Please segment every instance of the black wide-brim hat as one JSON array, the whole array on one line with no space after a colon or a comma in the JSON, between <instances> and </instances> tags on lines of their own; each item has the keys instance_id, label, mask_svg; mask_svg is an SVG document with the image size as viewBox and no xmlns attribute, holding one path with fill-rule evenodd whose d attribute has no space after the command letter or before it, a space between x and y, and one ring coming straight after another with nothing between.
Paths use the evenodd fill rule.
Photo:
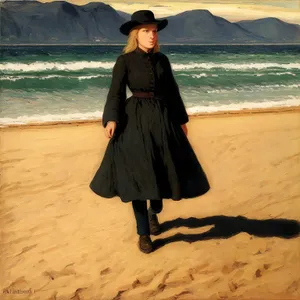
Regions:
<instances>
[{"instance_id":1,"label":"black wide-brim hat","mask_svg":"<svg viewBox=\"0 0 300 300\"><path fill-rule=\"evenodd\" d=\"M166 19L155 19L153 12L150 10L141 10L134 12L131 17L131 20L126 22L121 25L119 29L121 33L128 36L132 28L138 25L145 24L157 24L157 31L159 31L165 28L168 24L168 20Z\"/></svg>"}]
</instances>

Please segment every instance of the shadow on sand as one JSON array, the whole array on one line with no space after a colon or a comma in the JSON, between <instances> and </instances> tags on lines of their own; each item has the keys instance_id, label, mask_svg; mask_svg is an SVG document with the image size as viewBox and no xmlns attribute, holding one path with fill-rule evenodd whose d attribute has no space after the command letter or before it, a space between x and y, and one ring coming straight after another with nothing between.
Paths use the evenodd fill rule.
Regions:
<instances>
[{"instance_id":1,"label":"shadow on sand","mask_svg":"<svg viewBox=\"0 0 300 300\"><path fill-rule=\"evenodd\" d=\"M155 250L169 243L180 241L184 241L190 243L197 241L212 239L223 239L228 238L243 232L260 237L278 237L287 239L299 236L300 232L300 222L295 220L281 219L271 219L261 220L251 219L241 216L234 217L219 215L221 216L215 216L203 218L196 218L192 217L187 219L178 218L174 220L168 221L161 224L161 233L169 230L173 228L184 227L193 228L197 228L210 225L215 225L209 231L198 234L186 234L178 233L172 236L165 238L157 239L152 242Z\"/></svg>"}]
</instances>

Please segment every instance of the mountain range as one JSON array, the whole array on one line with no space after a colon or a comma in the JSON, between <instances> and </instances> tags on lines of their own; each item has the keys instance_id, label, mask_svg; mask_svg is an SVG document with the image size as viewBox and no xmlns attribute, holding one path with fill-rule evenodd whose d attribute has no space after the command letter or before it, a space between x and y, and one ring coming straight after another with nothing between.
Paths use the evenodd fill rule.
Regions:
<instances>
[{"instance_id":1,"label":"mountain range","mask_svg":"<svg viewBox=\"0 0 300 300\"><path fill-rule=\"evenodd\" d=\"M120 25L126 21L130 20L130 15L124 12L116 10L109 5L101 2L93 2L80 6L64 1L57 1L46 3L35 1L5 1L0 3L0 22L1 28L0 32L1 44L57 44L76 43L103 44L126 43L127 37L118 32ZM236 22L231 22L221 17L213 15L209 10L201 9L194 9L167 17L169 23L167 27L159 33L159 43L202 44L229 44L274 43L300 43L300 25L287 23L277 18L266 18L255 20L248 20Z\"/></svg>"}]
</instances>

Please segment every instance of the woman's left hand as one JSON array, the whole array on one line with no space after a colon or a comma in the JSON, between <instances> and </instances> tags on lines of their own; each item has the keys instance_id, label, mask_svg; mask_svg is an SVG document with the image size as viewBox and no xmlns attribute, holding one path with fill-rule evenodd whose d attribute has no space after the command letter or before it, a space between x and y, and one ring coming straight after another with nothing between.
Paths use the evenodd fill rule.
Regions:
<instances>
[{"instance_id":1,"label":"woman's left hand","mask_svg":"<svg viewBox=\"0 0 300 300\"><path fill-rule=\"evenodd\" d=\"M182 124L184 125L181 125L181 127L187 137L188 131L186 124Z\"/></svg>"}]
</instances>

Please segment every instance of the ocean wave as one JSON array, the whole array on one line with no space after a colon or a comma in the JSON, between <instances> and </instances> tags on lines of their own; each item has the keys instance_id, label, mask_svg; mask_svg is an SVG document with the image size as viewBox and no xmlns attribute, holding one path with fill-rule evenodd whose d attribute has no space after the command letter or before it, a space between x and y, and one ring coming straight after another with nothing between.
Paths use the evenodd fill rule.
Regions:
<instances>
[{"instance_id":1,"label":"ocean wave","mask_svg":"<svg viewBox=\"0 0 300 300\"><path fill-rule=\"evenodd\" d=\"M45 80L55 78L62 78L71 79L86 80L101 77L110 77L113 75L106 74L108 75L100 74L98 75L80 76L67 76L59 75L35 76L29 75L31 76L21 76L23 75L17 76L6 76L0 77L0 82L1 80L6 81L14 81L31 79L40 80Z\"/></svg>"},{"instance_id":2,"label":"ocean wave","mask_svg":"<svg viewBox=\"0 0 300 300\"><path fill-rule=\"evenodd\" d=\"M268 100L264 102L242 102L238 103L222 104L218 105L210 103L207 105L199 105L187 108L188 115L192 115L203 112L211 112L232 111L236 111L246 109L268 108L277 107L281 107L300 106L300 97L291 96L291 99L283 100L276 101ZM99 120L99 118L102 118L103 112L101 111L93 111L95 112L81 113L58 114L54 114L38 115L38 114L27 116L29 115L24 115L14 118L0 118L0 127L4 127L10 125L19 125L40 123L57 122L79 121L88 120Z\"/></svg>"},{"instance_id":3,"label":"ocean wave","mask_svg":"<svg viewBox=\"0 0 300 300\"><path fill-rule=\"evenodd\" d=\"M100 68L105 69L112 69L115 63L115 62L86 61L55 62L42 62L36 61L36 62L25 64L27 63L4 63L0 64L0 71L7 72L39 72L53 70L76 71L86 69L96 69ZM238 64L230 63L212 63L214 62L200 63L191 62L189 63L172 63L172 68L175 70L205 69L215 69L219 68L229 70L243 70L256 69L261 70L271 68L294 69L300 69L300 63L277 63L273 62L267 63L242 63Z\"/></svg>"},{"instance_id":4,"label":"ocean wave","mask_svg":"<svg viewBox=\"0 0 300 300\"><path fill-rule=\"evenodd\" d=\"M260 73L254 75L258 77L264 76L275 75L275 76L288 75L296 76L297 75L291 72L271 72L269 73L262 73L264 74Z\"/></svg>"},{"instance_id":5,"label":"ocean wave","mask_svg":"<svg viewBox=\"0 0 300 300\"><path fill-rule=\"evenodd\" d=\"M24 115L14 118L0 118L0 125L17 124L24 124L45 123L50 122L69 121L73 121L90 120L102 118L103 112L101 111L94 111L96 112L83 113L79 113L59 114L50 114L42 115L36 114L28 116L29 115Z\"/></svg>"},{"instance_id":6,"label":"ocean wave","mask_svg":"<svg viewBox=\"0 0 300 300\"><path fill-rule=\"evenodd\" d=\"M257 77L275 75L273 76L278 76L287 75L296 76L296 74L291 72L268 72L266 73L247 73L237 75L239 76L255 76ZM212 74L202 73L198 74L186 73L177 73L176 76L182 76L195 78L210 77L215 77L228 76L228 74L227 73L219 74Z\"/></svg>"},{"instance_id":7,"label":"ocean wave","mask_svg":"<svg viewBox=\"0 0 300 300\"><path fill-rule=\"evenodd\" d=\"M219 77L219 75L213 74L208 74L204 73L198 74L188 74L180 73L182 74L177 74L177 76L185 76L194 78L209 77Z\"/></svg>"},{"instance_id":8,"label":"ocean wave","mask_svg":"<svg viewBox=\"0 0 300 300\"><path fill-rule=\"evenodd\" d=\"M203 112L209 112L230 111L236 111L246 109L270 108L275 107L281 107L300 106L300 97L293 97L293 99L290 99L278 101L270 101L270 100L263 102L246 102L234 103L218 105L200 106L196 106L189 108L186 109L189 115L198 114L196 113Z\"/></svg>"},{"instance_id":9,"label":"ocean wave","mask_svg":"<svg viewBox=\"0 0 300 300\"><path fill-rule=\"evenodd\" d=\"M22 63L4 63L0 64L0 71L7 71L30 72L36 72L52 70L76 71L84 69L96 69L101 68L106 69L110 69L114 66L115 62L110 62L88 61L73 61L61 63L61 62L38 62L28 63L30 64Z\"/></svg>"},{"instance_id":10,"label":"ocean wave","mask_svg":"<svg viewBox=\"0 0 300 300\"><path fill-rule=\"evenodd\" d=\"M80 80L87 80L95 78L100 78L98 77L107 78L112 77L112 75L110 74L100 74L96 75L81 76L59 75L47 75L43 76L39 75L14 75L8 76L10 75L0 77L0 81L14 81L30 79L41 80L45 80L55 78L75 79ZM206 74L208 73L192 74L180 73L176 75L179 76L195 78L218 77L221 77L222 75L227 76L226 74ZM271 72L269 73L259 73L255 74L251 73L244 74L241 76L255 76L257 77L274 75L275 76L288 75L295 76L297 75L291 72Z\"/></svg>"},{"instance_id":11,"label":"ocean wave","mask_svg":"<svg viewBox=\"0 0 300 300\"><path fill-rule=\"evenodd\" d=\"M278 63L242 63L238 64L228 63L196 63L192 62L194 63L179 64L175 63L172 64L173 69L176 70L186 70L198 68L201 69L214 69L218 68L230 70L243 70L256 69L261 70L269 68L295 69L300 69L300 63L288 63L284 64Z\"/></svg>"},{"instance_id":12,"label":"ocean wave","mask_svg":"<svg viewBox=\"0 0 300 300\"><path fill-rule=\"evenodd\" d=\"M220 93L233 92L231 91L238 92L250 92L265 91L267 87L269 90L273 90L279 88L300 88L300 83L296 83L298 84L292 84L286 85L282 84L264 85L252 85L248 87L233 88L227 89L215 89L206 91L206 93Z\"/></svg>"}]
</instances>

